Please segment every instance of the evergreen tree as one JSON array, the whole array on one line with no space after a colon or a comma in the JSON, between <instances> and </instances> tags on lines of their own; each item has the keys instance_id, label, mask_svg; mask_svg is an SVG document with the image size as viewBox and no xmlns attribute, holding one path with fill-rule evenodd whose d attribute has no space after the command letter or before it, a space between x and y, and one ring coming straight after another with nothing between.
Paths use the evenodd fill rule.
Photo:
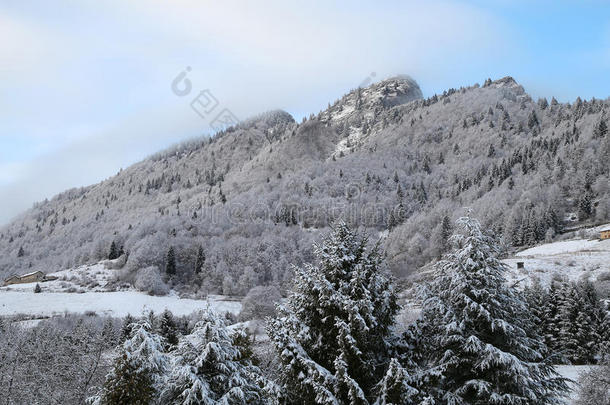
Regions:
<instances>
[{"instance_id":1,"label":"evergreen tree","mask_svg":"<svg viewBox=\"0 0 610 405\"><path fill-rule=\"evenodd\" d=\"M582 364L592 364L596 362L596 358L600 353L603 316L601 304L594 286L589 280L584 280L579 283L577 287L580 297L580 311L576 320L577 324L577 337L579 344L577 355L578 362Z\"/></svg>"},{"instance_id":2,"label":"evergreen tree","mask_svg":"<svg viewBox=\"0 0 610 405\"><path fill-rule=\"evenodd\" d=\"M544 328L544 341L550 351L555 353L560 352L559 333L559 313L561 288L557 281L552 281L549 288L547 295L546 305L543 310Z\"/></svg>"},{"instance_id":3,"label":"evergreen tree","mask_svg":"<svg viewBox=\"0 0 610 405\"><path fill-rule=\"evenodd\" d=\"M115 362L114 368L107 378L103 387L103 391L99 403L103 405L147 405L152 403L155 395L152 379L148 370L142 368L135 360L128 357L127 353L123 352Z\"/></svg>"},{"instance_id":4,"label":"evergreen tree","mask_svg":"<svg viewBox=\"0 0 610 405\"><path fill-rule=\"evenodd\" d=\"M543 358L546 348L540 336L536 335L526 303L518 293L506 284L505 274L508 267L497 258L500 248L496 241L482 232L478 221L470 218L462 218L457 222L464 230L464 235L456 235L452 238L458 248L436 265L434 278L425 288L426 296L418 329L422 331L418 341L421 368L420 386L440 404L556 404L567 389L565 382Z\"/></svg>"},{"instance_id":5,"label":"evergreen tree","mask_svg":"<svg viewBox=\"0 0 610 405\"><path fill-rule=\"evenodd\" d=\"M301 268L295 268L296 277L294 289L284 305L278 307L279 316L268 324L268 333L277 351L281 364L282 381L291 401L298 403L328 403L353 404L374 402L376 395L376 385L383 377L390 360L390 328L398 308L395 295L381 268L381 258L378 245L368 251L366 238L362 238L350 230L345 223L338 223L321 244L314 245L314 250L319 261L319 266L308 264Z\"/></svg>"},{"instance_id":6,"label":"evergreen tree","mask_svg":"<svg viewBox=\"0 0 610 405\"><path fill-rule=\"evenodd\" d=\"M181 340L175 352L175 364L167 380L162 397L164 404L262 404L267 402L268 397L274 393L272 385L263 377L261 372L258 368L242 357L239 348L233 345L233 341L224 322L221 317L209 310L204 315L204 319L197 324L192 333Z\"/></svg>"},{"instance_id":7,"label":"evergreen tree","mask_svg":"<svg viewBox=\"0 0 610 405\"><path fill-rule=\"evenodd\" d=\"M164 375L169 367L169 358L164 354L160 336L151 332L151 326L145 321L137 323L132 323L133 329L132 337L124 342L121 348L121 354L117 360L114 370L108 376L101 395L101 404L145 404L154 403L157 399L164 382Z\"/></svg>"},{"instance_id":8,"label":"evergreen tree","mask_svg":"<svg viewBox=\"0 0 610 405\"><path fill-rule=\"evenodd\" d=\"M542 286L539 279L535 279L532 286L524 290L524 297L527 303L529 311L533 321L531 325L535 328L535 333L544 339L547 333L545 312L548 307L548 295Z\"/></svg>"},{"instance_id":9,"label":"evergreen tree","mask_svg":"<svg viewBox=\"0 0 610 405\"><path fill-rule=\"evenodd\" d=\"M126 314L128 315L124 318L121 330L121 341L123 342L131 338L132 336L133 329L133 325L136 321L134 317L129 314Z\"/></svg>"},{"instance_id":10,"label":"evergreen tree","mask_svg":"<svg viewBox=\"0 0 610 405\"><path fill-rule=\"evenodd\" d=\"M603 118L599 120L599 121L595 127L593 132L593 136L595 139L604 138L608 132L608 128L605 120Z\"/></svg>"},{"instance_id":11,"label":"evergreen tree","mask_svg":"<svg viewBox=\"0 0 610 405\"><path fill-rule=\"evenodd\" d=\"M593 213L593 197L590 190L584 190L581 194L578 203L578 212L579 220L584 220L589 218Z\"/></svg>"},{"instance_id":12,"label":"evergreen tree","mask_svg":"<svg viewBox=\"0 0 610 405\"><path fill-rule=\"evenodd\" d=\"M559 299L558 324L559 330L558 341L561 352L570 362L578 362L577 352L579 343L577 335L577 320L580 310L579 295L575 287L569 283L564 283L560 290Z\"/></svg>"},{"instance_id":13,"label":"evergreen tree","mask_svg":"<svg viewBox=\"0 0 610 405\"><path fill-rule=\"evenodd\" d=\"M172 276L176 274L176 263L175 252L173 246L169 248L169 249L166 256L165 271L168 276Z\"/></svg>"},{"instance_id":14,"label":"evergreen tree","mask_svg":"<svg viewBox=\"0 0 610 405\"><path fill-rule=\"evenodd\" d=\"M411 378L407 372L394 357L390 362L388 369L378 386L379 392L375 405L396 405L413 403L418 393L418 391L409 385Z\"/></svg>"},{"instance_id":15,"label":"evergreen tree","mask_svg":"<svg viewBox=\"0 0 610 405\"><path fill-rule=\"evenodd\" d=\"M167 348L169 348L178 344L178 337L176 324L172 313L166 308L161 315L158 324L158 331L159 335L163 338Z\"/></svg>"},{"instance_id":16,"label":"evergreen tree","mask_svg":"<svg viewBox=\"0 0 610 405\"><path fill-rule=\"evenodd\" d=\"M449 216L444 215L441 221L441 230L440 234L441 242L441 252L444 253L448 250L449 246L449 241L453 231L453 228Z\"/></svg>"},{"instance_id":17,"label":"evergreen tree","mask_svg":"<svg viewBox=\"0 0 610 405\"><path fill-rule=\"evenodd\" d=\"M203 268L206 258L205 253L202 246L199 246L198 248L196 261L195 264L195 274L200 274Z\"/></svg>"},{"instance_id":18,"label":"evergreen tree","mask_svg":"<svg viewBox=\"0 0 610 405\"><path fill-rule=\"evenodd\" d=\"M600 322L600 340L599 351L600 359L605 362L610 364L610 305L607 305L605 309L602 309L602 318Z\"/></svg>"},{"instance_id":19,"label":"evergreen tree","mask_svg":"<svg viewBox=\"0 0 610 405\"><path fill-rule=\"evenodd\" d=\"M532 110L529 116L528 117L528 128L532 129L540 125L536 114L535 111Z\"/></svg>"},{"instance_id":20,"label":"evergreen tree","mask_svg":"<svg viewBox=\"0 0 610 405\"><path fill-rule=\"evenodd\" d=\"M109 260L113 260L119 257L118 252L118 250L115 241L112 241L109 252L108 257Z\"/></svg>"},{"instance_id":21,"label":"evergreen tree","mask_svg":"<svg viewBox=\"0 0 610 405\"><path fill-rule=\"evenodd\" d=\"M21 258L22 257L26 254L25 253L23 247L21 246L18 251L17 257Z\"/></svg>"}]
</instances>

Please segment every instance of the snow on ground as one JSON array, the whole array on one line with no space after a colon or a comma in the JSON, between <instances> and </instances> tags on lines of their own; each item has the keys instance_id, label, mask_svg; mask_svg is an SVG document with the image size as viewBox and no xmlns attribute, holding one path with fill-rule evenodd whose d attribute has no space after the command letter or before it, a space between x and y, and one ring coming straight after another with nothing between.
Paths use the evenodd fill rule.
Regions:
<instances>
[{"instance_id":1,"label":"snow on ground","mask_svg":"<svg viewBox=\"0 0 610 405\"><path fill-rule=\"evenodd\" d=\"M107 284L115 280L118 270L112 270L112 261L103 261L93 265L86 265L49 274L59 279L39 283L42 293L33 293L36 283L14 284L0 288L0 316L23 315L30 318L54 316L67 312L76 313L94 312L99 315L122 317L128 314L139 315L145 311L161 312L167 308L176 315L186 315L209 306L220 313L229 312L237 315L241 309L241 302L221 296L209 296L207 300L189 299L182 299L175 293L165 296L151 296L138 291L128 285L121 286L117 291L116 282L109 291Z\"/></svg>"},{"instance_id":2,"label":"snow on ground","mask_svg":"<svg viewBox=\"0 0 610 405\"><path fill-rule=\"evenodd\" d=\"M85 265L74 268L47 274L47 276L52 276L57 277L57 280L43 282L39 284L43 292L69 292L106 291L106 285L115 279L115 275L120 270L115 270L108 268L112 263L112 261L103 261L93 265ZM0 291L6 291L10 290L19 291L32 291L37 283L24 283L0 287ZM125 289L134 289L129 287Z\"/></svg>"},{"instance_id":3,"label":"snow on ground","mask_svg":"<svg viewBox=\"0 0 610 405\"><path fill-rule=\"evenodd\" d=\"M574 240L562 241L540 245L517 253L516 256L523 257L529 256L550 255L554 255L568 253L574 253L594 251L610 251L610 240L601 241L596 239L592 240L587 240L581 239L579 240Z\"/></svg>"},{"instance_id":4,"label":"snow on ground","mask_svg":"<svg viewBox=\"0 0 610 405\"><path fill-rule=\"evenodd\" d=\"M509 277L510 281L520 281L525 285L530 284L533 279L539 278L543 285L548 285L554 277L566 278L571 281L577 281L585 277L594 282L601 276L605 278L610 277L610 240L574 239L576 240L561 241L540 245L517 253L515 257L504 260L510 269ZM524 268L518 270L517 263L524 262Z\"/></svg>"},{"instance_id":5,"label":"snow on ground","mask_svg":"<svg viewBox=\"0 0 610 405\"><path fill-rule=\"evenodd\" d=\"M128 314L138 315L151 310L158 314L167 308L176 315L187 315L208 306L219 313L230 312L237 315L241 309L241 302L229 300L222 296L209 296L207 300L181 299L177 295L161 296L150 296L140 292L134 291L102 292L68 293L56 292L44 292L36 294L31 291L11 291L1 290L0 295L0 316L22 315L31 316L52 316L62 314L66 312L75 313L84 313L88 311L92 311L99 315L122 317Z\"/></svg>"},{"instance_id":6,"label":"snow on ground","mask_svg":"<svg viewBox=\"0 0 610 405\"><path fill-rule=\"evenodd\" d=\"M569 395L568 404L573 404L576 399L578 395L578 390L580 378L581 374L596 366L584 365L578 366L564 365L554 367L556 371L564 377L574 381L575 382L569 384L573 391Z\"/></svg>"}]
</instances>

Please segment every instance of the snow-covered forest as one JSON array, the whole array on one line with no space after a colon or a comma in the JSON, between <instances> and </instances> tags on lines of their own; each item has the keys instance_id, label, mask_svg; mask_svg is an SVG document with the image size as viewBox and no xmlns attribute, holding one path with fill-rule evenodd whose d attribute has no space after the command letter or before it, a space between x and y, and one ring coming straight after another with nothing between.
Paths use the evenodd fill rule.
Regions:
<instances>
[{"instance_id":1,"label":"snow-covered forest","mask_svg":"<svg viewBox=\"0 0 610 405\"><path fill-rule=\"evenodd\" d=\"M80 404L294 404L516 404L607 403L610 330L607 248L597 238L610 218L608 101L578 99L572 104L533 99L510 77L423 99L416 81L402 75L353 91L299 124L283 111L267 112L209 138L196 139L159 153L98 184L68 191L38 204L0 230L0 276L41 271L53 278L40 284L2 287L0 326L0 392L6 404L43 403ZM575 367L583 367L583 377L574 374Z\"/></svg>"},{"instance_id":2,"label":"snow-covered forest","mask_svg":"<svg viewBox=\"0 0 610 405\"><path fill-rule=\"evenodd\" d=\"M608 100L577 100L568 104L546 99L534 100L510 77L465 88L451 89L424 100L415 80L401 76L354 90L299 124L283 111L264 113L214 136L180 144L121 171L99 184L68 191L39 203L0 230L0 276L39 270L47 273L120 255L125 261L120 280L161 295L172 287L186 293L246 295L255 286L273 286L285 294L293 277L290 264L301 265L313 259L312 243L338 218L351 226L382 237L390 271L399 278L411 275L446 252L453 223L466 206L473 208L485 228L499 236L507 248L533 245L538 242L558 240L565 229L606 222L610 216Z\"/></svg>"},{"instance_id":3,"label":"snow-covered forest","mask_svg":"<svg viewBox=\"0 0 610 405\"><path fill-rule=\"evenodd\" d=\"M258 299L244 305L243 319L265 319L266 332L253 333L243 321L205 309L187 316L175 316L169 311L119 319L67 315L27 327L0 318L0 389L7 404L44 403L81 404L246 404L562 404L574 382L562 377L554 367L559 364L601 364L590 369L574 398L582 404L607 404L610 387L605 362L610 351L610 313L590 283L552 285L548 290L538 285L522 290L507 282L508 266L499 259L502 249L498 239L484 231L478 221L465 216L457 221L447 254L439 261L417 291L422 308L412 320L399 314L404 310L379 243L374 244L341 221L313 245L314 261L294 268L295 280L286 298L275 297L278 306L269 310L270 292L258 291Z\"/></svg>"}]
</instances>

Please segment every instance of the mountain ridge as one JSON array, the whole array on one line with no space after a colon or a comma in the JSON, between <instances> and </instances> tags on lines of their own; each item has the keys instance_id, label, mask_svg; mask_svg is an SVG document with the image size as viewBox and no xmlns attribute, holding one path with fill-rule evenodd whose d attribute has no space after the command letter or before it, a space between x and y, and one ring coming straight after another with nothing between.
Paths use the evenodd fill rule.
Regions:
<instances>
[{"instance_id":1,"label":"mountain ridge","mask_svg":"<svg viewBox=\"0 0 610 405\"><path fill-rule=\"evenodd\" d=\"M278 284L282 289L291 282L290 265L309 261L314 235L341 217L371 233L389 231L383 243L388 253L390 269L398 276L408 275L444 250L440 226L443 216L455 217L466 204L478 210L484 224L514 246L543 238L546 231L560 232L564 214L580 209L582 195L589 195L593 210L580 220L600 220L608 216L605 197L608 193L598 179L607 179L606 136L593 135L598 125L604 120L609 101L578 101L573 104L533 100L513 78L507 77L466 88L452 89L426 99L413 79L393 78L348 93L324 110L298 124L287 112L274 111L256 116L211 138L195 140L160 152L95 185L69 190L37 205L0 230L0 276L38 268L47 271L93 262L105 256L112 241L122 244L130 254L121 277L131 283L141 268L152 265L164 270L164 256L171 245L178 251L179 273L171 283L188 285L197 278L196 288L211 292L244 293L254 285ZM193 267L198 247L203 246L207 257L205 269L197 276ZM512 233L529 235L512 240Z\"/></svg>"}]
</instances>

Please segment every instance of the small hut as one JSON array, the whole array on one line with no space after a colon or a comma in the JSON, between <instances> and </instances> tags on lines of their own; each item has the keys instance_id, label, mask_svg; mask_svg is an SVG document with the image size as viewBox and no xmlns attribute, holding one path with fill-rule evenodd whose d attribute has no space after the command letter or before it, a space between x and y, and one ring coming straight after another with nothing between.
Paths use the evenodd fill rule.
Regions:
<instances>
[{"instance_id":1,"label":"small hut","mask_svg":"<svg viewBox=\"0 0 610 405\"><path fill-rule=\"evenodd\" d=\"M41 271L37 271L29 273L20 276L16 275L11 276L3 281L5 286L14 284L29 283L38 282L42 282L50 280L52 278L47 278L45 274Z\"/></svg>"}]
</instances>

